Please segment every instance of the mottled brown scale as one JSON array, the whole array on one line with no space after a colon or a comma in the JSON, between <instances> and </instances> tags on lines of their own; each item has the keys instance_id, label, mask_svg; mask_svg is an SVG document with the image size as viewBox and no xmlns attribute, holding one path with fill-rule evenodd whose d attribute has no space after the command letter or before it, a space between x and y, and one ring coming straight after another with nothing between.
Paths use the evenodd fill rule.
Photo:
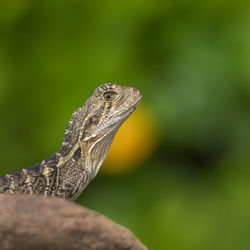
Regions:
<instances>
[{"instance_id":1,"label":"mottled brown scale","mask_svg":"<svg viewBox=\"0 0 250 250\"><path fill-rule=\"evenodd\" d=\"M0 177L0 193L26 193L30 195L36 194L61 197L65 199L75 200L92 179L95 177L100 167L108 152L110 146L117 131L122 124L137 107L141 99L141 95L140 91L132 87L128 87L115 84L104 84L95 90L91 97L87 100L84 106L80 108L73 114L66 130L64 141L60 150L49 158L28 168Z\"/></svg>"}]
</instances>

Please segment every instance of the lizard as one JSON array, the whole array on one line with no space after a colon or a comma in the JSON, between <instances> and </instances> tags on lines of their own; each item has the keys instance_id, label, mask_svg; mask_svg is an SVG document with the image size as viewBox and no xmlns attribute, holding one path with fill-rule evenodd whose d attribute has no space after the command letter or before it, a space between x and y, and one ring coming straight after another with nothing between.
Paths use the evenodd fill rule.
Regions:
<instances>
[{"instance_id":1,"label":"lizard","mask_svg":"<svg viewBox=\"0 0 250 250\"><path fill-rule=\"evenodd\" d=\"M0 193L24 193L30 195L34 195L55 196L70 200L76 200L83 190L96 175L106 156L116 133L120 127L140 103L142 96L140 91L133 87L129 87L116 84L106 83L97 88L92 95L88 98L83 107L74 112L66 130L64 139L61 147L57 153L46 159L29 167L13 173L4 175L0 177Z\"/></svg>"}]
</instances>

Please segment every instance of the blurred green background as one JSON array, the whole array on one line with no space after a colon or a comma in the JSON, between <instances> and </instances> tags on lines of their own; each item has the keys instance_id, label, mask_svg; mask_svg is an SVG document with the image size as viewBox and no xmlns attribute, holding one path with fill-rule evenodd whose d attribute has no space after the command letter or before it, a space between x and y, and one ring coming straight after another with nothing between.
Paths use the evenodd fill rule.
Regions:
<instances>
[{"instance_id":1,"label":"blurred green background","mask_svg":"<svg viewBox=\"0 0 250 250\"><path fill-rule=\"evenodd\" d=\"M250 105L250 1L207 0L203 1L174 1L154 0L98 1L62 0L58 1L4 0L0 2L0 139L1 175L23 168L50 156L59 149L66 125L73 111L82 105L97 86L105 82L111 82L135 86L143 92L142 114L151 121L151 125L137 117L137 111L131 116L139 125L148 127L147 131L135 130L141 136L138 144L130 150L136 152L126 166L129 170L111 174L103 170L81 195L78 202L107 216L116 222L129 228L150 249L158 250L173 249L179 250L228 249L246 250L250 248ZM142 155L145 142L153 145L144 158L137 162L137 156ZM123 158L130 151L122 150ZM120 140L120 148L126 142ZM106 165L112 164L112 156Z\"/></svg>"}]
</instances>

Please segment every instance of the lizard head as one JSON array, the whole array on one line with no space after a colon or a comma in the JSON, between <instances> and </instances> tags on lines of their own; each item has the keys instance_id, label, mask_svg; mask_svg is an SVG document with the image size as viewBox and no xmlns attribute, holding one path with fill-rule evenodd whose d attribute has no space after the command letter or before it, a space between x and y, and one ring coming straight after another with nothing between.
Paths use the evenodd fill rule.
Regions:
<instances>
[{"instance_id":1,"label":"lizard head","mask_svg":"<svg viewBox=\"0 0 250 250\"><path fill-rule=\"evenodd\" d=\"M93 95L89 98L87 102L89 110L88 117L85 122L86 122L84 128L85 140L89 137L100 137L104 134L112 132L116 132L122 124L136 108L139 104L142 96L139 90L135 88L131 87L122 86L117 84L103 84L94 91Z\"/></svg>"},{"instance_id":2,"label":"lizard head","mask_svg":"<svg viewBox=\"0 0 250 250\"><path fill-rule=\"evenodd\" d=\"M117 131L123 123L136 108L139 104L142 96L139 90L135 88L123 86L116 84L103 84L95 90L91 97L88 99L83 107L79 109L73 117L68 133L68 137L71 138L70 131L74 131L72 127L80 127L77 139L77 143L80 143L82 155L81 159L84 161L84 165L90 172L93 179L105 158L112 142Z\"/></svg>"}]
</instances>

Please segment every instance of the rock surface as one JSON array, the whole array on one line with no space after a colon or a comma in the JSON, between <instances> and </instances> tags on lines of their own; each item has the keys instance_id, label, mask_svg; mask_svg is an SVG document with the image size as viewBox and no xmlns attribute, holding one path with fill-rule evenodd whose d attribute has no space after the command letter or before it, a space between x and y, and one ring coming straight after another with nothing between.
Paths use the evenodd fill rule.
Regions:
<instances>
[{"instance_id":1,"label":"rock surface","mask_svg":"<svg viewBox=\"0 0 250 250\"><path fill-rule=\"evenodd\" d=\"M99 250L103 249L110 250L143 250L147 249L140 241L135 238L131 232L95 212L65 200L57 198L50 198L39 196L13 195L5 195L0 195L0 249L3 250L61 250Z\"/></svg>"}]
</instances>

